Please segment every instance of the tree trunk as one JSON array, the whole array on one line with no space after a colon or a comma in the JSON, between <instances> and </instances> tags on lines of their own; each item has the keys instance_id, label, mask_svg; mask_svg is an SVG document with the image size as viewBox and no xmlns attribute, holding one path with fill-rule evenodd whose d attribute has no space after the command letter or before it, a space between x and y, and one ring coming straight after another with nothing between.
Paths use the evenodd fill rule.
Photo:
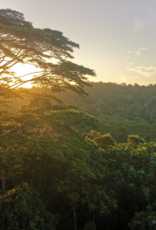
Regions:
<instances>
[{"instance_id":1,"label":"tree trunk","mask_svg":"<svg viewBox=\"0 0 156 230\"><path fill-rule=\"evenodd\" d=\"M2 185L2 189L5 190L5 170L6 169L2 168L1 173Z\"/></svg>"},{"instance_id":2,"label":"tree trunk","mask_svg":"<svg viewBox=\"0 0 156 230\"><path fill-rule=\"evenodd\" d=\"M73 229L77 230L77 226L76 213L74 202L73 203L73 208L74 220L74 224L75 228Z\"/></svg>"}]
</instances>

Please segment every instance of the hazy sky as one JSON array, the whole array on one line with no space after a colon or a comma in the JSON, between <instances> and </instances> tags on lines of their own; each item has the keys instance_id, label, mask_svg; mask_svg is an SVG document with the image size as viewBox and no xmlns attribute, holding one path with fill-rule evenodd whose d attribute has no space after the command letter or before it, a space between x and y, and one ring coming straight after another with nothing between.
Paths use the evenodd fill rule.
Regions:
<instances>
[{"instance_id":1,"label":"hazy sky","mask_svg":"<svg viewBox=\"0 0 156 230\"><path fill-rule=\"evenodd\" d=\"M62 31L64 35L75 42L80 43L80 49L75 49L74 55L75 57L75 62L91 68L96 71L97 77L90 80L98 81L123 83L121 82L144 84L156 83L156 0L26 0L1 0L0 4L1 8L10 8L24 13L26 20L33 22L34 27L43 28L49 28Z\"/></svg>"}]
</instances>

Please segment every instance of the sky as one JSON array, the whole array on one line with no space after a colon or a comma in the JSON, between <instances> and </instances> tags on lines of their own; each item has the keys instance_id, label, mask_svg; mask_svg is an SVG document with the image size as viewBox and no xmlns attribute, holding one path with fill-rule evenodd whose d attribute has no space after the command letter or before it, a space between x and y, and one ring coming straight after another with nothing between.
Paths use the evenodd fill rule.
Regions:
<instances>
[{"instance_id":1,"label":"sky","mask_svg":"<svg viewBox=\"0 0 156 230\"><path fill-rule=\"evenodd\" d=\"M97 81L121 83L132 84L136 83L140 85L156 84L156 0L26 0L1 0L0 4L1 8L10 8L24 13L25 19L33 23L33 26L37 28L50 28L56 30L62 31L66 37L80 45L80 49L74 49L74 55L75 59L73 61L76 63L95 70L96 74L96 78L90 78L91 81Z\"/></svg>"}]
</instances>

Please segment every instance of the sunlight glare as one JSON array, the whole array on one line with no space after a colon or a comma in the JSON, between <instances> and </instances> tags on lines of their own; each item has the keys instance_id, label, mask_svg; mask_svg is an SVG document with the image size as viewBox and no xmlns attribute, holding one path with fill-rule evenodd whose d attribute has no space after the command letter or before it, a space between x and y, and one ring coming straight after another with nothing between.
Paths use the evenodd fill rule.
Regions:
<instances>
[{"instance_id":1,"label":"sunlight glare","mask_svg":"<svg viewBox=\"0 0 156 230\"><path fill-rule=\"evenodd\" d=\"M38 70L34 65L26 64L21 64L20 63L16 64L13 68L12 66L12 70L16 73L16 76L20 76L19 77L27 74L30 73L38 71ZM24 84L20 87L28 88L31 88L32 86L33 85L29 82ZM28 80L32 78L32 77L31 73L30 75L23 78L23 80Z\"/></svg>"}]
</instances>

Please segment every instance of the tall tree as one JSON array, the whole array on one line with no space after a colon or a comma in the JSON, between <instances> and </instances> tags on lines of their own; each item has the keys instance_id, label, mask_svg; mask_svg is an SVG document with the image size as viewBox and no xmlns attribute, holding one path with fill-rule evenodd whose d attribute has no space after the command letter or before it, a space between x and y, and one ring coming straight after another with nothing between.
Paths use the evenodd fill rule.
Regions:
<instances>
[{"instance_id":1,"label":"tall tree","mask_svg":"<svg viewBox=\"0 0 156 230\"><path fill-rule=\"evenodd\" d=\"M7 230L11 229L14 230L19 229L23 230L27 229L34 230L55 230L57 221L56 220L45 208L41 202L37 193L30 191L29 188L26 184L21 188L19 187L12 190L11 190L4 195L2 197L0 194L0 212L1 216L0 221L0 229L2 230L6 229Z\"/></svg>"},{"instance_id":2,"label":"tall tree","mask_svg":"<svg viewBox=\"0 0 156 230\"><path fill-rule=\"evenodd\" d=\"M54 90L60 91L69 88L77 92L82 95L86 94L82 87L85 85L89 85L87 81L87 75L95 76L95 72L90 69L74 63L69 60L73 58L72 53L74 48L79 48L78 44L69 40L60 31L52 30L48 28L44 29L40 29L34 28L32 24L24 19L24 15L17 11L9 9L1 9L0 12L0 96L6 97L10 97L13 93L18 94L14 90L26 83L30 81L32 85L43 86L47 86ZM15 72L11 68L19 63L32 65L36 67L36 71L25 74L21 76L17 76Z\"/></svg>"}]
</instances>

